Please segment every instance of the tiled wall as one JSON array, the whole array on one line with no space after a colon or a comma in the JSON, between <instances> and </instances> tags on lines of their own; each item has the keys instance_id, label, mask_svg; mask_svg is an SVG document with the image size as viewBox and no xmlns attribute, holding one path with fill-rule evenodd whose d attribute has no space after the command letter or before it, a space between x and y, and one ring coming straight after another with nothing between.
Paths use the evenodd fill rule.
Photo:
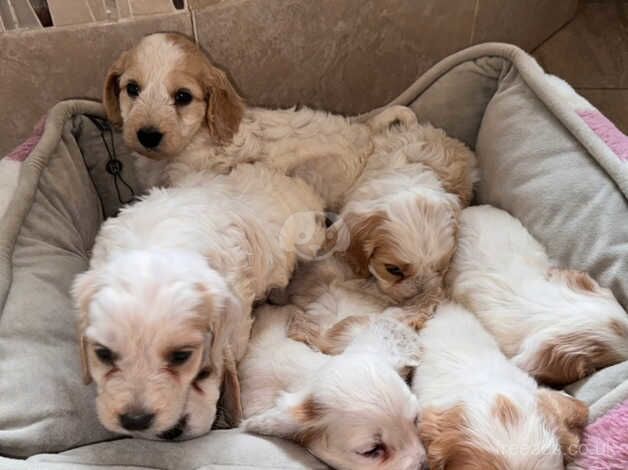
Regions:
<instances>
[{"instance_id":1,"label":"tiled wall","mask_svg":"<svg viewBox=\"0 0 628 470\"><path fill-rule=\"evenodd\" d=\"M253 104L272 106L308 105L350 114L361 112L383 104L398 94L434 63L451 53L475 43L492 40L512 42L529 50L542 42L571 18L576 8L576 0L405 0L187 0L188 10L174 10L170 14L129 19L118 9L119 20L0 34L0 156L28 135L37 119L58 100L73 97L98 98L106 69L119 53L133 44L143 35L151 31L177 30L192 35L195 29L199 41L215 62L227 69L242 94ZM136 12L140 3L149 8L149 0L115 0L117 6L132 5Z\"/></svg>"}]
</instances>

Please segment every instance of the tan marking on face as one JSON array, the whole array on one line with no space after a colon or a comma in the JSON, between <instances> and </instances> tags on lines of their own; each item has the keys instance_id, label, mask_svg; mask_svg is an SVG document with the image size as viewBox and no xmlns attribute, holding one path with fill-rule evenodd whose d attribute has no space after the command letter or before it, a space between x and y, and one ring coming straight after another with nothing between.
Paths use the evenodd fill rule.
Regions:
<instances>
[{"instance_id":1,"label":"tan marking on face","mask_svg":"<svg viewBox=\"0 0 628 470\"><path fill-rule=\"evenodd\" d=\"M521 420L521 416L518 407L507 397L498 393L496 397L492 412L497 417L504 427L513 428Z\"/></svg>"},{"instance_id":2,"label":"tan marking on face","mask_svg":"<svg viewBox=\"0 0 628 470\"><path fill-rule=\"evenodd\" d=\"M562 453L567 462L572 461L578 454L582 433L588 421L588 408L585 403L561 392L547 389L540 389L538 393L538 406L540 411L543 415L558 437Z\"/></svg>"},{"instance_id":3,"label":"tan marking on face","mask_svg":"<svg viewBox=\"0 0 628 470\"><path fill-rule=\"evenodd\" d=\"M463 405L457 405L444 411L428 410L424 412L420 428L420 437L426 447L429 466L433 469L462 470L507 470L508 466L503 457L483 449L473 442Z\"/></svg>"},{"instance_id":4,"label":"tan marking on face","mask_svg":"<svg viewBox=\"0 0 628 470\"><path fill-rule=\"evenodd\" d=\"M389 220L385 213L381 212L376 212L366 216L350 215L346 218L346 222L349 227L350 237L350 245L346 252L346 258L353 269L355 274L365 278L370 276L369 266L370 258L377 241L383 237L380 231L386 221Z\"/></svg>"}]
</instances>

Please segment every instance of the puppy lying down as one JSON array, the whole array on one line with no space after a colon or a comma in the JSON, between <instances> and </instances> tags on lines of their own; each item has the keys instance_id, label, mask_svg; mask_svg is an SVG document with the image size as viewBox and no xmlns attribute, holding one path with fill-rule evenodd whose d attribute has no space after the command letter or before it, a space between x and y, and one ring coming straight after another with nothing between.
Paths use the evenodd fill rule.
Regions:
<instances>
[{"instance_id":1,"label":"puppy lying down","mask_svg":"<svg viewBox=\"0 0 628 470\"><path fill-rule=\"evenodd\" d=\"M628 316L609 290L602 287L584 272L554 268L544 249L517 220L504 211L488 206L479 206L466 209L462 212L458 247L448 278L453 298L468 307L495 337L503 352L517 364L540 381L552 385L564 385L575 381L603 367L628 359Z\"/></svg>"},{"instance_id":2,"label":"puppy lying down","mask_svg":"<svg viewBox=\"0 0 628 470\"><path fill-rule=\"evenodd\" d=\"M204 52L190 39L178 33L159 33L146 36L133 48L123 53L110 67L104 85L103 102L109 120L116 125L122 125L124 141L137 155L138 173L145 187L174 185L183 176L192 172L206 170L225 173L241 163L260 161L290 174L296 174L304 179L321 194L328 208L335 210L341 202L342 196L361 173L367 157L372 151L372 136L384 130L393 122L407 123L416 122L416 115L406 107L395 106L365 123L353 122L344 117L306 108L278 110L246 107L224 72L212 64Z\"/></svg>"},{"instance_id":3,"label":"puppy lying down","mask_svg":"<svg viewBox=\"0 0 628 470\"><path fill-rule=\"evenodd\" d=\"M111 431L152 439L190 438L207 432L214 422L221 385L226 419L237 425L241 413L236 364L244 354L250 333L252 303L265 297L268 289L287 285L296 262L297 252L314 255L324 237L321 199L303 182L258 164L240 166L227 176L193 175L181 181L179 187L153 190L139 202L122 210L119 216L105 221L96 239L88 271L76 278L72 293L80 313L79 325L81 351L86 383L93 378L97 385L97 410L102 424Z\"/></svg>"},{"instance_id":4,"label":"puppy lying down","mask_svg":"<svg viewBox=\"0 0 628 470\"><path fill-rule=\"evenodd\" d=\"M307 448L312 454L336 469L371 469L414 470L423 468L425 453L418 436L419 419L417 401L402 377L417 363L417 336L410 329L395 321L380 318L355 337L343 353L336 356L329 356L313 351L303 344L289 339L286 334L287 323L294 312L295 306L278 306L265 305L255 310L255 321L248 350L239 368L244 418L242 428L247 431L292 439Z\"/></svg>"},{"instance_id":5,"label":"puppy lying down","mask_svg":"<svg viewBox=\"0 0 628 470\"><path fill-rule=\"evenodd\" d=\"M527 470L560 470L578 452L581 432L587 422L588 409L583 403L561 392L539 388L533 378L510 362L500 351L497 343L473 315L462 307L452 303L444 303L438 308L434 318L428 321L420 333L421 357L412 382L412 389L418 398L421 410L420 436L426 448L430 469Z\"/></svg>"}]
</instances>

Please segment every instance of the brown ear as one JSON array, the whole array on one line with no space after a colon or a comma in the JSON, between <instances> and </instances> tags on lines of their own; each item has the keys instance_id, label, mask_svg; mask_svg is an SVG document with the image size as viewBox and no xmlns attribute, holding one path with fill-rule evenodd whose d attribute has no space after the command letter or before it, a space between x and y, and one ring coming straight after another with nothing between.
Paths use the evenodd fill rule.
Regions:
<instances>
[{"instance_id":1,"label":"brown ear","mask_svg":"<svg viewBox=\"0 0 628 470\"><path fill-rule=\"evenodd\" d=\"M230 82L224 72L215 67L207 64L203 77L207 99L207 103L206 120L210 133L217 143L223 144L229 143L236 132L237 132L244 113L244 106L243 101Z\"/></svg>"},{"instance_id":2,"label":"brown ear","mask_svg":"<svg viewBox=\"0 0 628 470\"><path fill-rule=\"evenodd\" d=\"M361 215L352 213L345 217L345 221L349 228L349 235L350 237L349 246L345 254L345 258L357 276L366 277L370 275L369 268L369 261L377 241L376 239L384 222L388 220L386 214L382 212L375 212Z\"/></svg>"},{"instance_id":3,"label":"brown ear","mask_svg":"<svg viewBox=\"0 0 628 470\"><path fill-rule=\"evenodd\" d=\"M128 51L122 53L114 63L108 69L104 84L103 95L103 104L108 120L113 124L117 126L122 125L122 119L120 110L119 99L120 90L119 83L119 78L125 70L128 56Z\"/></svg>"},{"instance_id":4,"label":"brown ear","mask_svg":"<svg viewBox=\"0 0 628 470\"><path fill-rule=\"evenodd\" d=\"M548 275L549 280L555 280L566 283L571 289L587 293L601 293L602 289L599 285L588 273L580 271L574 270L554 268L550 268Z\"/></svg>"},{"instance_id":5,"label":"brown ear","mask_svg":"<svg viewBox=\"0 0 628 470\"><path fill-rule=\"evenodd\" d=\"M89 365L88 352L88 343L85 336L85 332L89 324L89 305L93 297L99 289L94 271L88 271L76 277L72 289L72 294L74 298L75 306L78 310L78 317L77 326L79 341L79 348L81 363L83 381L86 385L92 382L92 378Z\"/></svg>"},{"instance_id":6,"label":"brown ear","mask_svg":"<svg viewBox=\"0 0 628 470\"><path fill-rule=\"evenodd\" d=\"M419 430L420 438L426 449L430 469L444 469L456 453L455 449L458 444L462 444L465 439L464 427L466 422L463 406L456 406L447 410L440 411L427 409L422 415Z\"/></svg>"},{"instance_id":7,"label":"brown ear","mask_svg":"<svg viewBox=\"0 0 628 470\"><path fill-rule=\"evenodd\" d=\"M224 421L231 427L235 427L239 426L243 416L240 387L235 359L228 346L225 350L225 360L221 393L221 407Z\"/></svg>"},{"instance_id":8,"label":"brown ear","mask_svg":"<svg viewBox=\"0 0 628 470\"><path fill-rule=\"evenodd\" d=\"M584 429L588 421L588 408L585 403L570 396L564 393L548 389L539 389L538 396L538 405L541 412L558 437L564 459L568 462L572 461L578 454L581 436Z\"/></svg>"}]
</instances>

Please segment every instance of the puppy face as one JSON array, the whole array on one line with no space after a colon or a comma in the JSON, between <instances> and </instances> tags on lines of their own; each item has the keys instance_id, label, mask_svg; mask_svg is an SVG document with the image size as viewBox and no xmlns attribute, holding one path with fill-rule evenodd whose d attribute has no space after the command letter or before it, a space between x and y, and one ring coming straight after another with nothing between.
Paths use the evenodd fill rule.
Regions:
<instances>
[{"instance_id":1,"label":"puppy face","mask_svg":"<svg viewBox=\"0 0 628 470\"><path fill-rule=\"evenodd\" d=\"M333 357L316 378L316 383L300 392L282 395L274 408L246 420L243 424L244 430L293 439L309 449L314 455L336 469L420 469L425 459L425 453L418 437L418 405L416 399L400 376L387 364L377 358L359 359L355 357L339 356Z\"/></svg>"},{"instance_id":2,"label":"puppy face","mask_svg":"<svg viewBox=\"0 0 628 470\"><path fill-rule=\"evenodd\" d=\"M227 143L238 129L243 112L242 101L222 71L214 67L200 49L191 41L182 35L174 33L160 33L147 36L134 48L123 53L110 68L105 81L103 102L109 120L117 125L122 125L125 143L136 152L153 159L167 159L177 157L198 134L209 136L217 144Z\"/></svg>"},{"instance_id":3,"label":"puppy face","mask_svg":"<svg viewBox=\"0 0 628 470\"><path fill-rule=\"evenodd\" d=\"M427 450L430 468L434 470L525 470L542 470L563 469L566 462L570 462L579 446L580 433L586 423L587 409L582 403L561 393L547 390L539 392L537 401L524 405L499 394L488 406L479 403L475 406L460 404L445 410L424 410L420 433Z\"/></svg>"},{"instance_id":4,"label":"puppy face","mask_svg":"<svg viewBox=\"0 0 628 470\"><path fill-rule=\"evenodd\" d=\"M380 289L398 302L429 296L442 288L444 278L455 250L459 204L456 197L444 193L426 196L420 193L414 193L394 199L383 208L368 211L362 210L347 213L345 219L350 231L350 246L346 253L348 261L358 275L374 275Z\"/></svg>"},{"instance_id":5,"label":"puppy face","mask_svg":"<svg viewBox=\"0 0 628 470\"><path fill-rule=\"evenodd\" d=\"M152 439L172 439L197 435L207 432L213 423L221 386L226 376L232 381L235 368L227 365L230 335L225 317L229 314L236 323L241 316L239 305L229 292L219 275L208 268L202 259L164 254L158 256L144 252L131 252L115 259L108 265L87 272L76 279L73 292L80 311L80 339L85 378L96 382L98 393L96 403L99 419L106 428L114 432ZM202 400L205 406L202 415L189 413L194 400ZM224 393L238 393L232 389Z\"/></svg>"}]
</instances>

